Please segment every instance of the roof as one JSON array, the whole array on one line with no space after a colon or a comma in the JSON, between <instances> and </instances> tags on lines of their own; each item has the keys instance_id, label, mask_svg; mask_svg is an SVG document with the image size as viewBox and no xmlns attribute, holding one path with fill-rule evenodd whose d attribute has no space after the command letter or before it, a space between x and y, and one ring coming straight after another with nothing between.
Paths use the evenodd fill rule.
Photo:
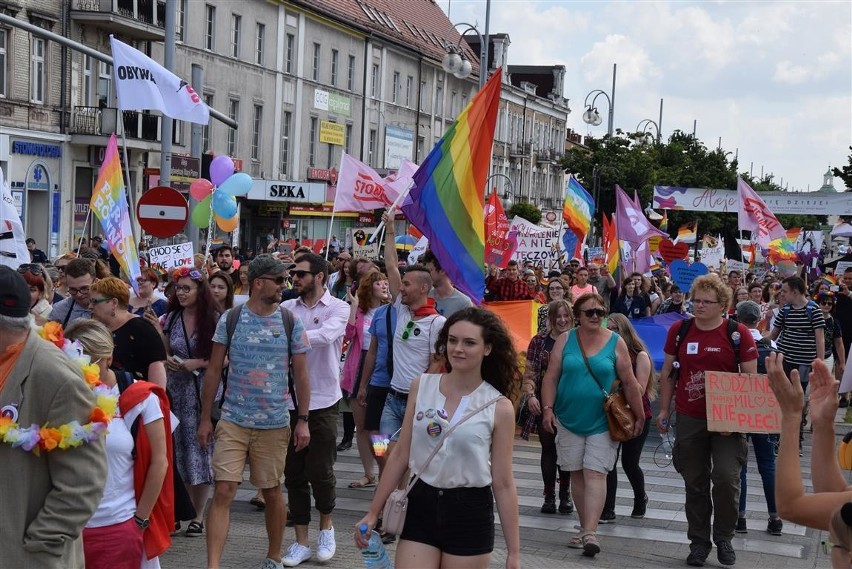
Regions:
<instances>
[{"instance_id":1,"label":"roof","mask_svg":"<svg viewBox=\"0 0 852 569\"><path fill-rule=\"evenodd\" d=\"M461 36L435 0L292 0L291 4L309 9L344 24L407 47L439 62L447 54L442 44L447 41L458 45ZM465 41L460 43L472 66L472 76L478 76L479 68L479 57Z\"/></svg>"}]
</instances>

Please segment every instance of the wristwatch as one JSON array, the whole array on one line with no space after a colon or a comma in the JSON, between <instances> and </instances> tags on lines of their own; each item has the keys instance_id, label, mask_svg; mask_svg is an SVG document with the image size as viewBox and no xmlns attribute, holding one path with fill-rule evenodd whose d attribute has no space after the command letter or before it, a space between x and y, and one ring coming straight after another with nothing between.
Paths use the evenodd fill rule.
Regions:
<instances>
[{"instance_id":1,"label":"wristwatch","mask_svg":"<svg viewBox=\"0 0 852 569\"><path fill-rule=\"evenodd\" d=\"M142 518L137 515L134 515L134 520L137 525L140 529L144 530L148 528L150 524L150 522L149 518Z\"/></svg>"},{"instance_id":2,"label":"wristwatch","mask_svg":"<svg viewBox=\"0 0 852 569\"><path fill-rule=\"evenodd\" d=\"M297 417L297 421L300 420L304 421L305 422L309 422L309 415L298 415Z\"/></svg>"}]
</instances>

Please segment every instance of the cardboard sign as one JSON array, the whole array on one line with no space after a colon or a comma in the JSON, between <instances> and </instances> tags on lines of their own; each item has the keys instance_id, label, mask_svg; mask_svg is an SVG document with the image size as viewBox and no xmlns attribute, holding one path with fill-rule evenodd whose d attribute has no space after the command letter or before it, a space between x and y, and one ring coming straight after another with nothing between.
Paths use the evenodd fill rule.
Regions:
<instances>
[{"instance_id":1,"label":"cardboard sign","mask_svg":"<svg viewBox=\"0 0 852 569\"><path fill-rule=\"evenodd\" d=\"M694 280L698 277L708 273L708 267L701 262L689 264L682 260L674 260L669 267L673 282L684 292L689 291Z\"/></svg>"},{"instance_id":2,"label":"cardboard sign","mask_svg":"<svg viewBox=\"0 0 852 569\"><path fill-rule=\"evenodd\" d=\"M168 273L177 268L184 266L193 266L193 244L189 242L173 245L169 245L149 248L148 251L150 265L159 267L164 271Z\"/></svg>"},{"instance_id":3,"label":"cardboard sign","mask_svg":"<svg viewBox=\"0 0 852 569\"><path fill-rule=\"evenodd\" d=\"M370 244L370 239L376 231L376 227L362 227L358 228L350 228L346 230L351 234L352 254L353 258L358 257L364 257L371 260L377 260L379 257L379 253L384 244L378 237Z\"/></svg>"},{"instance_id":4,"label":"cardboard sign","mask_svg":"<svg viewBox=\"0 0 852 569\"><path fill-rule=\"evenodd\" d=\"M667 264L671 264L673 261L686 259L690 248L687 243L681 242L675 244L670 240L666 239L659 242L658 250L660 255Z\"/></svg>"},{"instance_id":5,"label":"cardboard sign","mask_svg":"<svg viewBox=\"0 0 852 569\"><path fill-rule=\"evenodd\" d=\"M781 414L779 405L769 385L766 374L742 374L726 372L708 371L705 374L705 390L708 430L718 432L759 433L781 433Z\"/></svg>"},{"instance_id":6,"label":"cardboard sign","mask_svg":"<svg viewBox=\"0 0 852 569\"><path fill-rule=\"evenodd\" d=\"M507 239L511 243L514 239L517 245L512 254L512 258L520 263L531 261L536 265L540 264L548 266L551 262L555 263L560 253L560 228L549 228L535 225L523 218L517 216L512 219Z\"/></svg>"}]
</instances>

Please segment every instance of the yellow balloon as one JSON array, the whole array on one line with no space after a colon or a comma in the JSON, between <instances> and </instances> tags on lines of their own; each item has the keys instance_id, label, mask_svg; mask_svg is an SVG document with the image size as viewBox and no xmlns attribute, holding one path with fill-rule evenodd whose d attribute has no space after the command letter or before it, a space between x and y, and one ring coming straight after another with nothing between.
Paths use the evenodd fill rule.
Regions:
<instances>
[{"instance_id":1,"label":"yellow balloon","mask_svg":"<svg viewBox=\"0 0 852 569\"><path fill-rule=\"evenodd\" d=\"M235 215L232 217L227 219L223 218L218 215L214 214L217 225L222 231L229 233L233 231L238 227L239 223L239 216Z\"/></svg>"}]
</instances>

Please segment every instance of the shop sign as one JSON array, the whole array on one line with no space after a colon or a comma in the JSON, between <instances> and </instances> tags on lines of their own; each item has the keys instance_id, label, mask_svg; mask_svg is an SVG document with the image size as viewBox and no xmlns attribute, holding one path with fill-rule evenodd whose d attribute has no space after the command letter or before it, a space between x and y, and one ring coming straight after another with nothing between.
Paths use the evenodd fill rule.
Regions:
<instances>
[{"instance_id":1,"label":"shop sign","mask_svg":"<svg viewBox=\"0 0 852 569\"><path fill-rule=\"evenodd\" d=\"M171 155L171 170L170 177L172 181L190 183L200 177L200 168L199 159L189 156Z\"/></svg>"},{"instance_id":2,"label":"shop sign","mask_svg":"<svg viewBox=\"0 0 852 569\"><path fill-rule=\"evenodd\" d=\"M317 88L314 93L314 109L323 110L335 114L349 117L351 106L350 97L333 92L328 92Z\"/></svg>"},{"instance_id":3,"label":"shop sign","mask_svg":"<svg viewBox=\"0 0 852 569\"><path fill-rule=\"evenodd\" d=\"M248 199L261 200L294 202L311 203L320 203L324 201L326 184L313 182L288 181L255 179L248 195Z\"/></svg>"},{"instance_id":4,"label":"shop sign","mask_svg":"<svg viewBox=\"0 0 852 569\"><path fill-rule=\"evenodd\" d=\"M385 132L385 168L392 169L399 169L403 159L411 160L414 147L414 135L413 131L393 126L387 126Z\"/></svg>"},{"instance_id":5,"label":"shop sign","mask_svg":"<svg viewBox=\"0 0 852 569\"><path fill-rule=\"evenodd\" d=\"M336 185L338 174L336 168L329 169L315 168L308 168L307 179L310 180L319 180L328 181L332 185Z\"/></svg>"},{"instance_id":6,"label":"shop sign","mask_svg":"<svg viewBox=\"0 0 852 569\"><path fill-rule=\"evenodd\" d=\"M334 145L343 146L345 142L345 126L341 124L329 121L320 121L320 127L319 140L320 142Z\"/></svg>"},{"instance_id":7,"label":"shop sign","mask_svg":"<svg viewBox=\"0 0 852 569\"><path fill-rule=\"evenodd\" d=\"M47 158L60 158L62 154L61 147L60 145L56 145L21 141L12 141L12 153L36 156Z\"/></svg>"},{"instance_id":8,"label":"shop sign","mask_svg":"<svg viewBox=\"0 0 852 569\"><path fill-rule=\"evenodd\" d=\"M304 216L327 217L335 216L336 217L343 217L347 218L358 217L358 212L334 212L334 204L326 202L319 204L294 204L290 205L289 212L291 216Z\"/></svg>"}]
</instances>

